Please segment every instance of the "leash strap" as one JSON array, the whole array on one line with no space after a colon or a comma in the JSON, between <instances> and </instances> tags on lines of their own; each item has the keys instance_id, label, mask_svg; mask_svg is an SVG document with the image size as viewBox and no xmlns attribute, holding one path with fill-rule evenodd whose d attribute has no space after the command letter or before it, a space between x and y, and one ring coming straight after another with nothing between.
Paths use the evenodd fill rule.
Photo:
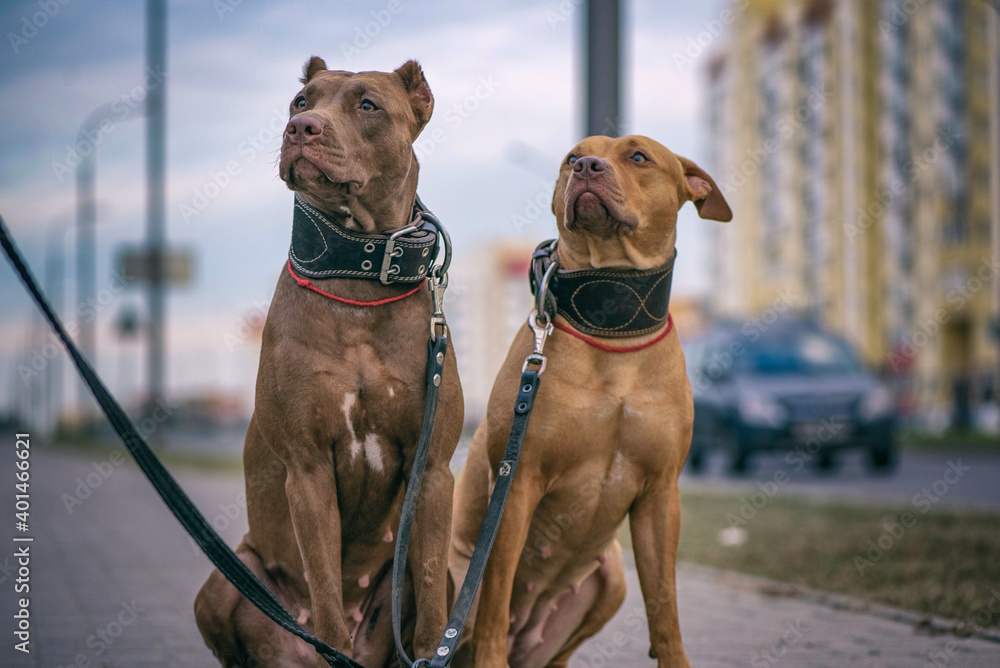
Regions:
<instances>
[{"instance_id":1,"label":"leash strap","mask_svg":"<svg viewBox=\"0 0 1000 668\"><path fill-rule=\"evenodd\" d=\"M109 392L94 370L65 331L59 319L42 293L16 247L0 215L0 242L12 265L37 305L65 346L79 372L118 435L165 504L206 555L227 579L251 602L280 626L315 647L318 653L334 668L363 668L365 667L320 640L300 626L274 595L247 567L219 536L162 464L139 434L120 405Z\"/></svg>"},{"instance_id":2,"label":"leash strap","mask_svg":"<svg viewBox=\"0 0 1000 668\"><path fill-rule=\"evenodd\" d=\"M448 346L446 334L442 333L428 341L427 382L427 393L424 417L416 453L401 512L393 563L391 606L394 639L398 658L403 666L421 665L422 659L414 663L407 655L403 647L401 634L402 598L406 575L409 541L433 433L444 363Z\"/></svg>"},{"instance_id":3,"label":"leash strap","mask_svg":"<svg viewBox=\"0 0 1000 668\"><path fill-rule=\"evenodd\" d=\"M519 391L515 403L515 413L506 447L497 473L497 477L484 520L469 566L466 576L459 593L447 626L434 656L428 665L434 668L443 668L448 666L453 652L460 639L484 573L490 553L496 537L509 493L517 468L520 454L540 380L541 369L526 368L522 373Z\"/></svg>"}]
</instances>

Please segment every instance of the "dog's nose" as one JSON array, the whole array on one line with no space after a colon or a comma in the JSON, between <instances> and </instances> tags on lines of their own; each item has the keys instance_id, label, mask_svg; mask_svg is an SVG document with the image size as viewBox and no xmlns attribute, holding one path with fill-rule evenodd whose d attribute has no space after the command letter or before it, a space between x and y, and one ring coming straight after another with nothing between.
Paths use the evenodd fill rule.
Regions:
<instances>
[{"instance_id":1,"label":"dog's nose","mask_svg":"<svg viewBox=\"0 0 1000 668\"><path fill-rule=\"evenodd\" d=\"M321 135L324 127L323 122L319 117L307 115L302 116L297 116L290 121L285 128L285 132L291 142L296 143L307 143L313 141Z\"/></svg>"},{"instance_id":2,"label":"dog's nose","mask_svg":"<svg viewBox=\"0 0 1000 668\"><path fill-rule=\"evenodd\" d=\"M605 161L596 157L588 156L586 157L578 158L574 165L574 172L580 173L583 176L590 176L605 171L607 165Z\"/></svg>"}]
</instances>

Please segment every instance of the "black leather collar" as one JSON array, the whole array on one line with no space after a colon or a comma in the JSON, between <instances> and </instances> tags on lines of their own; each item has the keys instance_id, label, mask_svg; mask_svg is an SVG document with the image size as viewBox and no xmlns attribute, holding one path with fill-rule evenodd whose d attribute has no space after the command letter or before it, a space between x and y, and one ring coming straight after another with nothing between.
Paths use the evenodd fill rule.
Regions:
<instances>
[{"instance_id":1,"label":"black leather collar","mask_svg":"<svg viewBox=\"0 0 1000 668\"><path fill-rule=\"evenodd\" d=\"M347 230L307 203L296 192L289 259L295 270L307 277L318 279L339 277L378 280L384 284L420 282L425 278L435 259L438 249L437 227L422 218L426 210L417 198L414 204L413 217L410 226L388 234L368 234Z\"/></svg>"},{"instance_id":2,"label":"black leather collar","mask_svg":"<svg viewBox=\"0 0 1000 668\"><path fill-rule=\"evenodd\" d=\"M669 305L673 266L677 251L664 265L647 270L636 270L621 268L591 269L571 271L557 270L549 282L546 309L564 317L574 329L589 335L612 338L638 336L655 332L666 324L669 316ZM536 294L538 286L550 265L558 262L556 241L550 240L539 245L533 255L530 281L532 293Z\"/></svg>"}]
</instances>

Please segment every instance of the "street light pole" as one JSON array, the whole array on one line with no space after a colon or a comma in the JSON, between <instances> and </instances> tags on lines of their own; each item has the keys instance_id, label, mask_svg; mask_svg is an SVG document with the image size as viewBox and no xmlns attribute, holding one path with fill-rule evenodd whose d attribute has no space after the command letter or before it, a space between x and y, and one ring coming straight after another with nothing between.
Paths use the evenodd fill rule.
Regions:
<instances>
[{"instance_id":1,"label":"street light pole","mask_svg":"<svg viewBox=\"0 0 1000 668\"><path fill-rule=\"evenodd\" d=\"M44 273L45 291L55 313L59 315L63 307L63 294L65 279L64 273L65 257L64 247L66 228L63 219L57 219L50 223L47 236ZM63 376L60 357L56 356L49 360L45 370L45 396L43 417L47 432L54 433L58 431L60 409L62 404ZM53 240L55 230L62 233L57 242Z\"/></svg>"},{"instance_id":2,"label":"street light pole","mask_svg":"<svg viewBox=\"0 0 1000 668\"><path fill-rule=\"evenodd\" d=\"M147 132L147 236L149 263L149 281L148 285L149 317L148 327L149 353L147 410L151 410L164 398L165 302L164 249L165 245L165 102L166 80L148 91L146 100ZM149 72L166 72L166 34L167 12L165 0L147 0L146 32L147 68Z\"/></svg>"},{"instance_id":3,"label":"street light pole","mask_svg":"<svg viewBox=\"0 0 1000 668\"><path fill-rule=\"evenodd\" d=\"M993 0L988 11L989 57L989 72L990 112L991 184L992 201L991 232L994 261L1000 260L1000 2ZM994 381L994 392L1000 395L1000 280L993 280L994 294L993 305L994 319L992 328L998 355L996 374ZM995 400L1000 402L1000 396Z\"/></svg>"},{"instance_id":4,"label":"street light pole","mask_svg":"<svg viewBox=\"0 0 1000 668\"><path fill-rule=\"evenodd\" d=\"M76 318L80 350L96 370L97 363L96 317L86 317L82 314L91 314L93 309L79 308L88 303L96 304L96 164L97 142L90 139L98 135L100 126L106 122L111 109L111 103L105 103L92 111L85 119L78 130L76 146L81 161L76 169L76 212L77 220L76 243L76 300L78 305ZM82 382L78 384L78 406L84 426L88 423L92 405L88 388ZM81 147L88 147L85 152Z\"/></svg>"},{"instance_id":5,"label":"street light pole","mask_svg":"<svg viewBox=\"0 0 1000 668\"><path fill-rule=\"evenodd\" d=\"M605 135L616 137L622 133L621 104L621 10L619 0L587 0L585 34L586 104L585 135Z\"/></svg>"}]
</instances>

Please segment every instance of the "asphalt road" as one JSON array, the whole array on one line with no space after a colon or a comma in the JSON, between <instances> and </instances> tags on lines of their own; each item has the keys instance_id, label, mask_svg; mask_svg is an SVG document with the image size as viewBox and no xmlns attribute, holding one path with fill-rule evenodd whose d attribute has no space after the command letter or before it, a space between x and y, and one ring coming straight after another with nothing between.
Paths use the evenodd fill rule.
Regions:
<instances>
[{"instance_id":1,"label":"asphalt road","mask_svg":"<svg viewBox=\"0 0 1000 668\"><path fill-rule=\"evenodd\" d=\"M838 467L830 472L821 472L810 466L796 470L796 464L788 464L783 454L761 454L755 458L753 471L745 476L735 477L726 472L726 462L720 454L711 458L704 473L696 475L685 472L681 479L681 490L725 491L741 493L775 485L780 495L801 495L813 498L876 501L902 505L925 504L1000 509L1000 456L958 452L906 452L901 453L896 471L889 475L872 475L866 470L862 453L844 452L840 458Z\"/></svg>"},{"instance_id":2,"label":"asphalt road","mask_svg":"<svg viewBox=\"0 0 1000 668\"><path fill-rule=\"evenodd\" d=\"M0 463L0 516L0 537L7 545L0 554L0 666L15 668L127 668L162 667L207 668L218 665L200 639L192 614L193 597L211 568L133 465L124 458L96 458L37 446L32 452L29 531L16 531L13 447ZM912 613L864 605L841 597L793 593L778 583L683 563L678 567L678 596L685 646L693 666L869 666L873 668L934 665L935 658L949 666L1000 666L1000 640L917 633ZM626 555L628 596L617 616L573 657L572 668L654 666L647 656L648 636L642 622L644 608L631 557ZM178 470L176 477L230 545L235 544L246 529L241 475ZM898 484L900 494L909 493L911 483L925 484L924 477L940 473L941 458L920 456L899 471L910 482ZM847 467L840 478L820 481L840 495L876 484ZM14 649L21 597L29 598L30 655ZM20 576L14 537L31 537L29 575ZM963 465L972 464L969 489L996 464L962 459ZM712 474L703 479L685 479L685 486L731 485L730 480ZM25 576L31 589L22 596L14 589ZM959 502L962 485L955 485L948 502ZM763 461L760 474L771 471ZM793 484L810 486L804 479Z\"/></svg>"}]
</instances>

